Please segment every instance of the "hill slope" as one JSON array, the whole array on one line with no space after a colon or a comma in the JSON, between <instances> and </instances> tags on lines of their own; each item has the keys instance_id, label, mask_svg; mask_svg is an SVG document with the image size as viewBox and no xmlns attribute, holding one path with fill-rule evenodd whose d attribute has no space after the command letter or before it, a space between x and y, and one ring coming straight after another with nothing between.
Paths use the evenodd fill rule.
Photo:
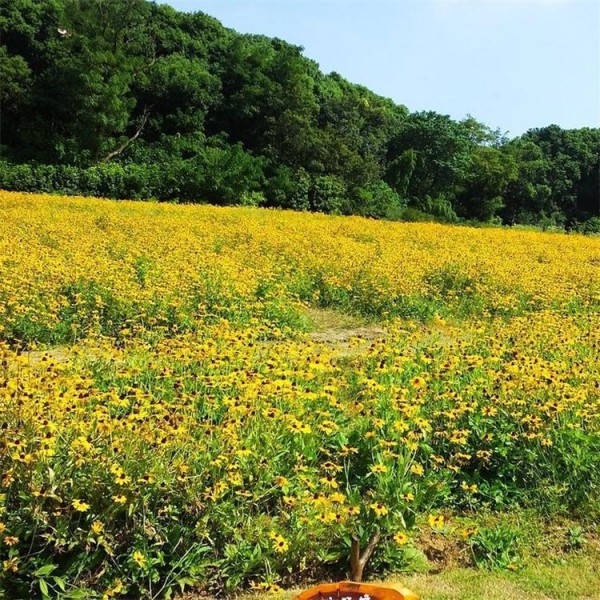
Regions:
<instances>
[{"instance_id":1,"label":"hill slope","mask_svg":"<svg viewBox=\"0 0 600 600\"><path fill-rule=\"evenodd\" d=\"M333 73L325 74L295 46L278 39L235 33L204 13L187 14L143 0L116 2L80 2L76 0L0 0L0 70L2 113L0 187L13 190L76 193L122 198L159 198L223 204L249 204L403 219L435 218L442 220L472 219L600 229L598 221L581 224L600 215L600 133L598 129L562 130L556 126L533 130L511 141L470 117L458 122L434 112L413 112Z\"/></svg>"},{"instance_id":2,"label":"hill slope","mask_svg":"<svg viewBox=\"0 0 600 600\"><path fill-rule=\"evenodd\" d=\"M481 567L514 570L528 563L532 545L561 552L579 547L600 516L598 454L600 450L600 240L584 236L423 224L403 224L265 209L186 206L0 193L0 523L0 588L8 597L59 596L64 589L78 597L159 597L185 586L216 594L252 587L264 590L313 577L339 577L346 569L352 535L364 546L379 535L368 573L431 568L453 555ZM567 518L570 526L552 528L554 542L539 539L541 524Z\"/></svg>"}]
</instances>

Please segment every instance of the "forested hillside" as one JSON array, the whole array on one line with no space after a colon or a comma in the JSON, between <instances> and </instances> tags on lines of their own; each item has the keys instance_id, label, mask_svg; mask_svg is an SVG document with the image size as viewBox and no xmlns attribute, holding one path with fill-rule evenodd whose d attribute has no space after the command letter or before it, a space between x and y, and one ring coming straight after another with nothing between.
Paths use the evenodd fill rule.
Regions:
<instances>
[{"instance_id":1,"label":"forested hillside","mask_svg":"<svg viewBox=\"0 0 600 600\"><path fill-rule=\"evenodd\" d=\"M600 129L564 130L553 124L510 140L470 116L459 122L436 112L414 112L334 73L326 74L297 47L279 39L236 33L204 13L189 14L143 0L0 0L0 68L1 136L0 186L7 189L229 204L247 204L411 220L431 218L446 221L472 220L600 230Z\"/></svg>"}]
</instances>

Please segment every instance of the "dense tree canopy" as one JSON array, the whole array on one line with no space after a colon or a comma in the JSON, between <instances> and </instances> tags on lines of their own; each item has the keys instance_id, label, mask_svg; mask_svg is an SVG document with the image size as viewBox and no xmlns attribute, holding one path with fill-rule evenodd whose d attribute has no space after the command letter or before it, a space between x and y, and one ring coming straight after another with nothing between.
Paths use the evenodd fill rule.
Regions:
<instances>
[{"instance_id":1,"label":"dense tree canopy","mask_svg":"<svg viewBox=\"0 0 600 600\"><path fill-rule=\"evenodd\" d=\"M596 221L600 215L600 129L564 130L555 125L531 131L510 141L470 117L459 122L435 112L413 112L333 73L323 74L316 63L303 56L303 49L279 39L235 33L204 13L187 14L144 0L0 0L0 65L1 139L0 186L11 188L222 203L246 203L378 217L489 221L573 227Z\"/></svg>"}]
</instances>

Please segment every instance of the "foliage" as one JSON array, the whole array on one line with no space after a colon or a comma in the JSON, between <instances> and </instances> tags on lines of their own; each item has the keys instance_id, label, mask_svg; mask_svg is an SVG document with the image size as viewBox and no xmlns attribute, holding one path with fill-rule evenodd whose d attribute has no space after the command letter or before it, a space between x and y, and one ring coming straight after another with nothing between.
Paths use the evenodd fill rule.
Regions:
<instances>
[{"instance_id":1,"label":"foliage","mask_svg":"<svg viewBox=\"0 0 600 600\"><path fill-rule=\"evenodd\" d=\"M108 1L48 0L0 0L0 99L3 111L0 185L13 190L78 194L97 194L115 198L151 198L223 204L245 203L250 196L273 207L395 218L406 206L444 221L462 220L570 228L600 215L600 133L598 129L563 130L554 125L530 131L511 141L469 116L459 122L435 112L413 112L335 74L323 74L315 62L303 56L303 49L279 39L235 33L204 13L183 14L166 5L139 0Z\"/></svg>"},{"instance_id":2,"label":"foliage","mask_svg":"<svg viewBox=\"0 0 600 600\"><path fill-rule=\"evenodd\" d=\"M600 217L591 217L582 224L578 226L578 230L582 233L591 234L600 234Z\"/></svg>"},{"instance_id":3,"label":"foliage","mask_svg":"<svg viewBox=\"0 0 600 600\"><path fill-rule=\"evenodd\" d=\"M519 539L518 532L514 529L507 525L496 525L498 526L478 530L469 540L472 553L475 561L478 566L484 566L490 568L498 568L514 570L518 569L519 559L519 551L517 543Z\"/></svg>"},{"instance_id":4,"label":"foliage","mask_svg":"<svg viewBox=\"0 0 600 600\"><path fill-rule=\"evenodd\" d=\"M352 199L350 205L344 212L351 214L357 214L363 216L386 218L396 213L406 207L406 201L399 196L390 186L383 181L380 181L367 187L355 189L352 195Z\"/></svg>"}]
</instances>

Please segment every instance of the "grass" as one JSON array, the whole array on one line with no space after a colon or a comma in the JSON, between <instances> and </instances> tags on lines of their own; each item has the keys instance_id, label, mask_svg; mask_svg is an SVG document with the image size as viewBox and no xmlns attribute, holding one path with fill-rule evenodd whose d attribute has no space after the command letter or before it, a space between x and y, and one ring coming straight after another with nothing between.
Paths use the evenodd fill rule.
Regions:
<instances>
[{"instance_id":1,"label":"grass","mask_svg":"<svg viewBox=\"0 0 600 600\"><path fill-rule=\"evenodd\" d=\"M443 555L435 557L430 553L435 546L435 540L425 536L420 539L419 551L423 553L422 561L415 572L390 575L386 578L367 578L366 583L397 589L406 588L417 594L421 600L504 600L508 598L534 600L600 600L600 539L592 525L587 531L581 532L572 520L559 518L548 522L540 521L531 513L516 513L512 515L499 516L490 514L482 517L482 522L489 526L500 523L522 528L524 538L518 541L518 552L523 558L516 570L493 568L478 568L471 566L469 558L454 541L446 537L441 541L445 542ZM242 596L242 600L265 600L270 599L291 600L304 591L318 584L314 582L280 591ZM194 600L196 596L190 595L185 600Z\"/></svg>"},{"instance_id":2,"label":"grass","mask_svg":"<svg viewBox=\"0 0 600 600\"><path fill-rule=\"evenodd\" d=\"M518 552L522 557L519 568L513 571L499 568L475 568L469 557L454 541L444 537L443 555L435 557L431 553L436 541L423 536L418 545L424 561L415 572L392 575L386 578L367 578L366 583L399 589L406 588L417 594L421 600L504 600L508 598L535 600L600 600L600 538L592 527L583 533L575 526L575 522L567 519L556 519L546 522L539 520L531 513L516 513L512 515L492 515L482 516L482 522L490 526L494 523L522 527L524 538L518 541ZM276 593L247 596L247 600L273 598L280 600L291 600L305 590L317 584L307 584L303 587L298 586Z\"/></svg>"},{"instance_id":3,"label":"grass","mask_svg":"<svg viewBox=\"0 0 600 600\"><path fill-rule=\"evenodd\" d=\"M570 555L566 558L552 561L539 559L518 572L498 571L485 571L468 568L452 568L436 574L411 574L369 583L386 586L403 586L418 594L422 600L500 600L513 599L542 600L600 600L600 551L594 550ZM283 600L290 600L303 591L300 587L277 594L265 594L257 598L279 598ZM187 598L192 600L193 596Z\"/></svg>"},{"instance_id":4,"label":"grass","mask_svg":"<svg viewBox=\"0 0 600 600\"><path fill-rule=\"evenodd\" d=\"M497 600L509 598L525 598L532 600L600 599L600 553L572 556L559 562L535 562L518 572L514 573L503 571L485 571L463 568L452 569L438 574L413 574L401 579L402 584L419 594L423 600Z\"/></svg>"}]
</instances>

